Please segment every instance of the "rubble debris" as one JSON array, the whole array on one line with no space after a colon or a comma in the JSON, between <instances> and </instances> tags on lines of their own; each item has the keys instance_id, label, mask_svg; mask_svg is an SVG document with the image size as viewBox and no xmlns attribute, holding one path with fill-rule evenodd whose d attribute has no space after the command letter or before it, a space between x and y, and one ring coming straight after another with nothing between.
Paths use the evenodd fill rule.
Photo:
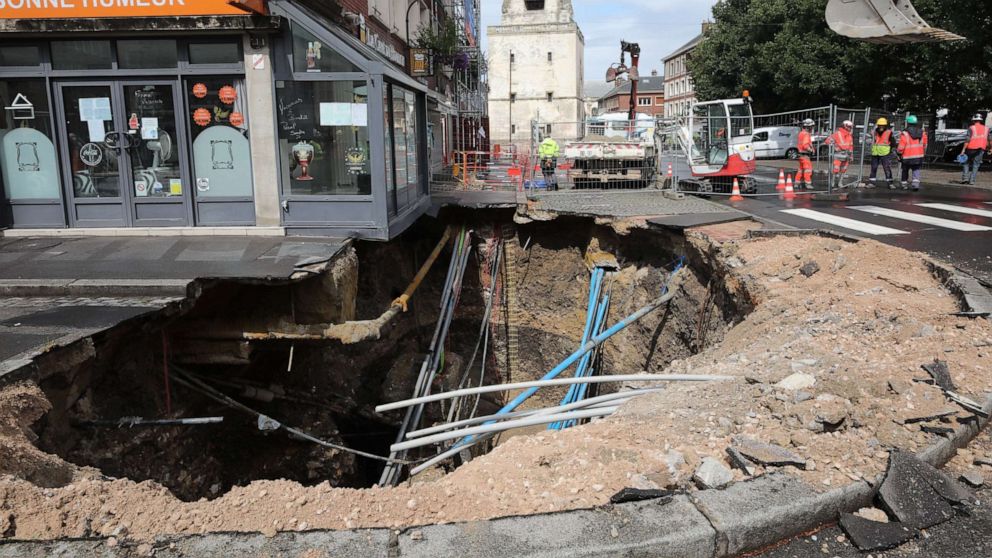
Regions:
<instances>
[{"instance_id":1,"label":"rubble debris","mask_svg":"<svg viewBox=\"0 0 992 558\"><path fill-rule=\"evenodd\" d=\"M942 427L925 425L920 428L924 432L941 436L948 436L954 434L954 429L949 427Z\"/></svg>"},{"instance_id":2,"label":"rubble debris","mask_svg":"<svg viewBox=\"0 0 992 558\"><path fill-rule=\"evenodd\" d=\"M992 457L977 457L973 463L977 466L981 466L992 467Z\"/></svg>"},{"instance_id":3,"label":"rubble debris","mask_svg":"<svg viewBox=\"0 0 992 558\"><path fill-rule=\"evenodd\" d=\"M816 383L816 378L811 375L803 373L795 373L785 378L776 384L777 387L789 391L795 391L807 389L813 387Z\"/></svg>"},{"instance_id":4,"label":"rubble debris","mask_svg":"<svg viewBox=\"0 0 992 558\"><path fill-rule=\"evenodd\" d=\"M720 461L711 457L705 457L700 465L696 470L692 478L698 487L702 489L717 489L722 488L733 482L734 478L732 471L728 468Z\"/></svg>"},{"instance_id":5,"label":"rubble debris","mask_svg":"<svg viewBox=\"0 0 992 558\"><path fill-rule=\"evenodd\" d=\"M946 391L957 391L950 374L947 362L936 359L931 363L925 364L921 366L925 371L929 373L939 387Z\"/></svg>"},{"instance_id":6,"label":"rubble debris","mask_svg":"<svg viewBox=\"0 0 992 558\"><path fill-rule=\"evenodd\" d=\"M744 436L735 436L732 440L733 447L746 458L760 465L781 467L792 466L802 469L806 469L806 460L786 449L777 445L764 443Z\"/></svg>"},{"instance_id":7,"label":"rubble debris","mask_svg":"<svg viewBox=\"0 0 992 558\"><path fill-rule=\"evenodd\" d=\"M840 519L841 528L854 545L861 551L876 551L892 549L902 545L917 536L918 531L901 523L895 522L889 523L873 521L853 514L843 514Z\"/></svg>"},{"instance_id":8,"label":"rubble debris","mask_svg":"<svg viewBox=\"0 0 992 558\"><path fill-rule=\"evenodd\" d=\"M739 451L732 447L727 447L726 450L732 466L742 471L749 476L754 476L757 471L757 464L744 457Z\"/></svg>"},{"instance_id":9,"label":"rubble debris","mask_svg":"<svg viewBox=\"0 0 992 558\"><path fill-rule=\"evenodd\" d=\"M800 273L807 278L811 277L820 271L820 265L815 261L809 261L804 264L800 269Z\"/></svg>"},{"instance_id":10,"label":"rubble debris","mask_svg":"<svg viewBox=\"0 0 992 558\"><path fill-rule=\"evenodd\" d=\"M968 471L960 475L959 479L970 487L977 488L984 486L985 480L983 475L977 471Z\"/></svg>"},{"instance_id":11,"label":"rubble debris","mask_svg":"<svg viewBox=\"0 0 992 558\"><path fill-rule=\"evenodd\" d=\"M901 424L912 424L924 422L929 422L950 417L956 415L958 411L956 409L946 408L942 410L934 412L923 412L913 413L911 409L910 412L901 414L903 415L897 420Z\"/></svg>"},{"instance_id":12,"label":"rubble debris","mask_svg":"<svg viewBox=\"0 0 992 558\"><path fill-rule=\"evenodd\" d=\"M610 499L611 504L617 504L650 500L660 500L659 505L664 504L671 500L674 495L672 491L656 489L642 489L627 487L614 494Z\"/></svg>"},{"instance_id":13,"label":"rubble debris","mask_svg":"<svg viewBox=\"0 0 992 558\"><path fill-rule=\"evenodd\" d=\"M853 514L862 518L881 523L889 523L889 516L883 510L872 507L860 508L855 514Z\"/></svg>"},{"instance_id":14,"label":"rubble debris","mask_svg":"<svg viewBox=\"0 0 992 558\"><path fill-rule=\"evenodd\" d=\"M965 488L928 464L905 452L895 451L890 454L889 466L884 480L879 490L879 497L886 509L900 521L914 528L925 529L949 520L954 514L949 501L956 504L969 502L974 499Z\"/></svg>"}]
</instances>

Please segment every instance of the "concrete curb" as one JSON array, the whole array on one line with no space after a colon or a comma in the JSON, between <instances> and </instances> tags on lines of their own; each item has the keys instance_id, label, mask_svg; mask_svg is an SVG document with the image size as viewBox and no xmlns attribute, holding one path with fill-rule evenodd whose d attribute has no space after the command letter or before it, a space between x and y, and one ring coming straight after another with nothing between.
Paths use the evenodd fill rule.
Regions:
<instances>
[{"instance_id":1,"label":"concrete curb","mask_svg":"<svg viewBox=\"0 0 992 558\"><path fill-rule=\"evenodd\" d=\"M191 280L181 280L159 279L152 280L110 279L10 279L0 281L0 296L19 297L75 296L86 297L127 296L186 296L188 286Z\"/></svg>"}]
</instances>

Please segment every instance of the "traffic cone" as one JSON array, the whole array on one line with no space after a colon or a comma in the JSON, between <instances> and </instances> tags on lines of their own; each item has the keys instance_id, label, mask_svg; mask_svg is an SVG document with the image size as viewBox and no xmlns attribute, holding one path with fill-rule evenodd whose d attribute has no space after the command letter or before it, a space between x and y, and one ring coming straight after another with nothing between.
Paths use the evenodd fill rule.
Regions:
<instances>
[{"instance_id":1,"label":"traffic cone","mask_svg":"<svg viewBox=\"0 0 992 558\"><path fill-rule=\"evenodd\" d=\"M734 178L732 192L730 199L730 201L734 202L741 201L745 201L741 193L738 180L737 178Z\"/></svg>"},{"instance_id":2,"label":"traffic cone","mask_svg":"<svg viewBox=\"0 0 992 558\"><path fill-rule=\"evenodd\" d=\"M672 163L670 163L668 165L667 172L667 176L671 179L673 176L673 167Z\"/></svg>"},{"instance_id":3,"label":"traffic cone","mask_svg":"<svg viewBox=\"0 0 992 558\"><path fill-rule=\"evenodd\" d=\"M780 169L780 173L778 181L776 188L777 191L781 191L785 190L786 186L786 182L784 170Z\"/></svg>"},{"instance_id":4,"label":"traffic cone","mask_svg":"<svg viewBox=\"0 0 992 558\"><path fill-rule=\"evenodd\" d=\"M796 198L792 176L790 175L787 180L785 189L784 200L793 200Z\"/></svg>"}]
</instances>

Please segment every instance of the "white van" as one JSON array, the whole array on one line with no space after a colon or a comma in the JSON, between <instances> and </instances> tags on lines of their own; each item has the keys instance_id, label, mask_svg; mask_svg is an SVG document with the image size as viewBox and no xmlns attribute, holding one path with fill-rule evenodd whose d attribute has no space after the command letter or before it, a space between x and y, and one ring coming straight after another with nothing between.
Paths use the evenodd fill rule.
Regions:
<instances>
[{"instance_id":1,"label":"white van","mask_svg":"<svg viewBox=\"0 0 992 558\"><path fill-rule=\"evenodd\" d=\"M755 129L752 140L757 158L780 158L797 159L799 154L798 149L798 136L800 131L800 127L766 127Z\"/></svg>"}]
</instances>

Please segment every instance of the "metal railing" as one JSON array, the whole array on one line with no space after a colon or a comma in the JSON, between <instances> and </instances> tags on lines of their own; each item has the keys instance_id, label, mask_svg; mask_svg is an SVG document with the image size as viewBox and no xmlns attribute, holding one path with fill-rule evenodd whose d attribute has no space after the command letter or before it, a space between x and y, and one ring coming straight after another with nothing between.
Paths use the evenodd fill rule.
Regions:
<instances>
[{"instance_id":1,"label":"metal railing","mask_svg":"<svg viewBox=\"0 0 992 558\"><path fill-rule=\"evenodd\" d=\"M532 135L531 156L528 167L531 177L524 182L529 195L557 192L656 189L659 185L658 151L655 139L656 124L653 118L645 117L635 121L592 118L582 122L574 121L548 123L532 121ZM559 149L556 158L547 152L542 158L540 144L547 138L555 139Z\"/></svg>"}]
</instances>

